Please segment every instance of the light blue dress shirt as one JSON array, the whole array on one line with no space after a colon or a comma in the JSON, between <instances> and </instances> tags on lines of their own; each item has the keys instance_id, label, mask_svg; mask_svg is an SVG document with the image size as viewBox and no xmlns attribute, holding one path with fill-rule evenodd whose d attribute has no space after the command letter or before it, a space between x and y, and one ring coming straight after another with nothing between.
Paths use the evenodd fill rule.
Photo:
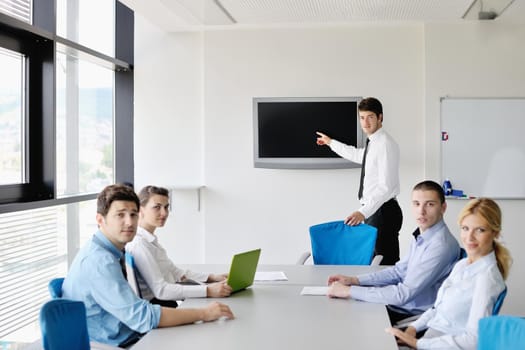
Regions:
<instances>
[{"instance_id":1,"label":"light blue dress shirt","mask_svg":"<svg viewBox=\"0 0 525 350\"><path fill-rule=\"evenodd\" d=\"M352 298L369 302L388 304L398 311L413 314L420 314L434 305L437 293L442 283L449 274L460 255L460 248L456 239L450 232L443 219L421 234L418 234L411 244L409 254L405 256L393 266L376 272L357 276L360 282L360 286L351 286L350 293ZM419 228L414 233L419 233Z\"/></svg>"},{"instance_id":2,"label":"light blue dress shirt","mask_svg":"<svg viewBox=\"0 0 525 350\"><path fill-rule=\"evenodd\" d=\"M148 302L137 297L124 277L119 260L123 253L119 250L106 238L102 232L97 231L93 237L77 254L63 283L63 298L83 301L86 308L88 330L91 340L114 345L118 345L141 333L145 333L158 326L161 312L159 305L153 305Z\"/></svg>"},{"instance_id":3,"label":"light blue dress shirt","mask_svg":"<svg viewBox=\"0 0 525 350\"><path fill-rule=\"evenodd\" d=\"M496 255L492 252L469 265L466 257L458 262L449 276L444 282L438 293L435 306L424 313L412 325L418 331L426 328L430 328L422 339L417 340L417 349L470 349L475 350L477 346L478 323L481 318L491 315L494 304L499 295L505 287L503 278L497 266ZM429 337L428 334L443 334L436 337ZM428 332L436 329L439 332Z\"/></svg>"}]
</instances>

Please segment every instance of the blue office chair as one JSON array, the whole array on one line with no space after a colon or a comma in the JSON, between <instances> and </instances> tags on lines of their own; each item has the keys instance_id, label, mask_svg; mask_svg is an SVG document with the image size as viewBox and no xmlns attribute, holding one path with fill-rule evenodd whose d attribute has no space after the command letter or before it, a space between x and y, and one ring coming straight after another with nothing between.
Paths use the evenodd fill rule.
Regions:
<instances>
[{"instance_id":1,"label":"blue office chair","mask_svg":"<svg viewBox=\"0 0 525 350\"><path fill-rule=\"evenodd\" d=\"M55 278L50 281L48 285L48 289L52 299L62 298L62 287L64 279L65 278Z\"/></svg>"},{"instance_id":2,"label":"blue office chair","mask_svg":"<svg viewBox=\"0 0 525 350\"><path fill-rule=\"evenodd\" d=\"M334 221L315 225L310 227L310 234L313 262L318 265L370 265L372 262L377 234L377 229L371 226L364 224L353 226L346 225L343 221Z\"/></svg>"},{"instance_id":3,"label":"blue office chair","mask_svg":"<svg viewBox=\"0 0 525 350\"><path fill-rule=\"evenodd\" d=\"M480 319L478 329L478 350L511 349L523 349L525 346L525 319L523 318L511 316L491 316Z\"/></svg>"},{"instance_id":4,"label":"blue office chair","mask_svg":"<svg viewBox=\"0 0 525 350\"><path fill-rule=\"evenodd\" d=\"M498 315L500 310L502 306L507 293L507 288L506 286L502 292L501 292L496 300L493 308L492 315L494 316Z\"/></svg>"},{"instance_id":5,"label":"blue office chair","mask_svg":"<svg viewBox=\"0 0 525 350\"><path fill-rule=\"evenodd\" d=\"M45 303L40 312L40 324L42 335L42 343L44 350L69 350L73 349L80 350L90 350L90 345L86 317L86 311L83 302L64 299L54 299Z\"/></svg>"}]
</instances>

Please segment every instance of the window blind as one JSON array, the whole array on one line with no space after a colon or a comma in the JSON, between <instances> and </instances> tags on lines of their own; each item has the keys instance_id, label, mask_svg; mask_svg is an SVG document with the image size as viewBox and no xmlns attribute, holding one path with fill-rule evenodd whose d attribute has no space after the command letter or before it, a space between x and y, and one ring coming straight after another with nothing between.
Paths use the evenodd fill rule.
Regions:
<instances>
[{"instance_id":1,"label":"window blind","mask_svg":"<svg viewBox=\"0 0 525 350\"><path fill-rule=\"evenodd\" d=\"M59 214L56 207L38 209L4 214L0 215L0 334L0 338L37 320L40 308L44 302L50 298L47 289L48 282L57 275L60 267L66 260L65 249L58 238L59 227Z\"/></svg>"},{"instance_id":2,"label":"window blind","mask_svg":"<svg viewBox=\"0 0 525 350\"><path fill-rule=\"evenodd\" d=\"M30 23L32 22L31 14L32 4L32 0L0 0L0 11L6 14L16 18L23 21Z\"/></svg>"}]
</instances>

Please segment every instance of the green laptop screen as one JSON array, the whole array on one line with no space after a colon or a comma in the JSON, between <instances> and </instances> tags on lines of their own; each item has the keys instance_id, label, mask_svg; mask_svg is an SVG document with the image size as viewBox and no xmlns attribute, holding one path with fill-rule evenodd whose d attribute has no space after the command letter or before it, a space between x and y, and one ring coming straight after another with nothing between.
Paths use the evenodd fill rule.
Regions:
<instances>
[{"instance_id":1,"label":"green laptop screen","mask_svg":"<svg viewBox=\"0 0 525 350\"><path fill-rule=\"evenodd\" d=\"M237 254L233 256L227 283L232 288L233 292L238 291L244 289L253 284L261 249L254 249L256 250L249 251L242 253Z\"/></svg>"}]
</instances>

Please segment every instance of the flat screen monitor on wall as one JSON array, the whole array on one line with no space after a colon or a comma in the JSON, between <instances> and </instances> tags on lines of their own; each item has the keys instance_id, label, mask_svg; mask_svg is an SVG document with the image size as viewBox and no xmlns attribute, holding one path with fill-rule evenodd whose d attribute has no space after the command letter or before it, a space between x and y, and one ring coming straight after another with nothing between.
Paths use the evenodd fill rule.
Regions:
<instances>
[{"instance_id":1,"label":"flat screen monitor on wall","mask_svg":"<svg viewBox=\"0 0 525 350\"><path fill-rule=\"evenodd\" d=\"M302 98L289 97L285 98L253 98L254 120L254 166L258 168L307 169L328 169L357 168L361 166L340 157L327 146L320 146L316 144L316 130L347 144L359 147L364 147L365 138L359 123L358 106L361 97L342 97Z\"/></svg>"}]
</instances>

